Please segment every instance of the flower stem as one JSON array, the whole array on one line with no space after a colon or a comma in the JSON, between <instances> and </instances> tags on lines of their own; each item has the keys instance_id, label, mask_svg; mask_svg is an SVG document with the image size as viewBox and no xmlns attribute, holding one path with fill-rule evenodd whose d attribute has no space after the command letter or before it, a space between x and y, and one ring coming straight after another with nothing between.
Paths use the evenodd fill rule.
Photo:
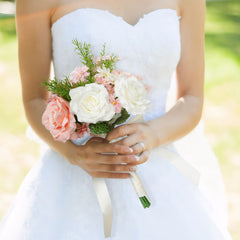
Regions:
<instances>
[{"instance_id":1,"label":"flower stem","mask_svg":"<svg viewBox=\"0 0 240 240\"><path fill-rule=\"evenodd\" d=\"M147 198L146 196L142 196L144 197L139 197L140 200L144 208L149 208L151 204Z\"/></svg>"}]
</instances>

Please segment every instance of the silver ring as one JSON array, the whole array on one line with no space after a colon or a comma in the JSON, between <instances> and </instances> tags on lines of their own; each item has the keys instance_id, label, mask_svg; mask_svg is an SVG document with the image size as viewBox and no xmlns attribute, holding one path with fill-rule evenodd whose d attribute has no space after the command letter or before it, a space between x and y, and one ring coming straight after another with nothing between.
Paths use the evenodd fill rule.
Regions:
<instances>
[{"instance_id":1,"label":"silver ring","mask_svg":"<svg viewBox=\"0 0 240 240\"><path fill-rule=\"evenodd\" d=\"M142 153L145 149L145 144L143 142L139 142L139 143L142 147Z\"/></svg>"}]
</instances>

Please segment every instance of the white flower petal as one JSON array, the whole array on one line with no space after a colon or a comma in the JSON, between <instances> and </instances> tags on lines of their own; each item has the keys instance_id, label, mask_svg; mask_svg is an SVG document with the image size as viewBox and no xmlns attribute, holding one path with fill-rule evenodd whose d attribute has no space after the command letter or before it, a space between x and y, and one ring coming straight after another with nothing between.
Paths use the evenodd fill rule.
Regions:
<instances>
[{"instance_id":1,"label":"white flower petal","mask_svg":"<svg viewBox=\"0 0 240 240\"><path fill-rule=\"evenodd\" d=\"M122 105L129 113L134 115L143 114L148 110L150 106L150 102L147 98L147 92L144 85L142 81L139 80L134 76L127 77L126 75L122 74L116 79L115 84L115 94L119 99Z\"/></svg>"},{"instance_id":2,"label":"white flower petal","mask_svg":"<svg viewBox=\"0 0 240 240\"><path fill-rule=\"evenodd\" d=\"M100 121L109 121L113 117L115 113L113 105L109 103L109 96L106 88L102 85L96 83L93 83L82 86L70 90L70 98L71 96L70 106L71 110L77 115L78 121L83 122L92 123L96 123Z\"/></svg>"}]
</instances>

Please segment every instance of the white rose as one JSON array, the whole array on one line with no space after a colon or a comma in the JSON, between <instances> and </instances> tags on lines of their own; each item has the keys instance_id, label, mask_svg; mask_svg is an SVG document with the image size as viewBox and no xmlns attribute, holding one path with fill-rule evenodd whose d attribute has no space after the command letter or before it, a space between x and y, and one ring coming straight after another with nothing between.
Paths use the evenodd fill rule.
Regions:
<instances>
[{"instance_id":1,"label":"white rose","mask_svg":"<svg viewBox=\"0 0 240 240\"><path fill-rule=\"evenodd\" d=\"M71 98L70 105L71 111L76 114L79 122L96 123L99 121L108 121L115 115L114 107L109 101L109 96L107 91L105 87L96 83L92 83L90 84L86 84L85 86L81 86L70 90L69 94Z\"/></svg>"},{"instance_id":2,"label":"white rose","mask_svg":"<svg viewBox=\"0 0 240 240\"><path fill-rule=\"evenodd\" d=\"M147 99L147 92L144 85L142 81L139 80L133 75L129 77L124 74L121 74L115 82L115 95L119 98L120 102L122 105L129 113L134 115L143 114L149 109L150 105L150 100Z\"/></svg>"}]
</instances>

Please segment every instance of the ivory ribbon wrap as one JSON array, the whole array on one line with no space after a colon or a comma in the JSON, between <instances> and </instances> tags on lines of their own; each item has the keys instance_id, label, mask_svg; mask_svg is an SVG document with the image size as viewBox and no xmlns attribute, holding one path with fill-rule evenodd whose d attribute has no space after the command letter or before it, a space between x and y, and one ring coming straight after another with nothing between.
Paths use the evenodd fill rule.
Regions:
<instances>
[{"instance_id":1,"label":"ivory ribbon wrap","mask_svg":"<svg viewBox=\"0 0 240 240\"><path fill-rule=\"evenodd\" d=\"M113 213L111 201L107 187L104 178L96 178L92 177L93 183L102 213L103 214L104 232L106 238L111 236L111 232ZM199 185L200 174L198 170L188 162L179 155L173 151L167 148L166 146L161 146L154 149L154 153L155 153L161 158L168 160L172 164L195 185ZM141 180L135 171L135 177L133 183L136 193L144 193L145 191L142 184ZM143 116L135 116L125 123L126 124L144 122ZM120 139L115 139L110 142L118 141ZM135 201L138 201L137 196ZM121 201L121 199L118 200Z\"/></svg>"}]
</instances>

